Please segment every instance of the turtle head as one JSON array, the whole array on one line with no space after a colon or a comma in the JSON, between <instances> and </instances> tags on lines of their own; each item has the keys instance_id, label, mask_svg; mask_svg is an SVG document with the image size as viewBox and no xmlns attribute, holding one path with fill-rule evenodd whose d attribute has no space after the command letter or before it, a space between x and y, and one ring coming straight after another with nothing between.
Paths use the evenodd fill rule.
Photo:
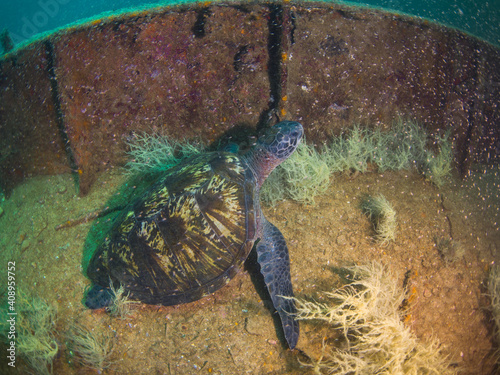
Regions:
<instances>
[{"instance_id":1,"label":"turtle head","mask_svg":"<svg viewBox=\"0 0 500 375\"><path fill-rule=\"evenodd\" d=\"M270 128L266 129L264 133L259 136L255 147L249 158L249 163L256 177L259 187L264 181L274 168L280 164L290 156L297 148L304 133L303 127L300 123L292 121L282 121Z\"/></svg>"},{"instance_id":2,"label":"turtle head","mask_svg":"<svg viewBox=\"0 0 500 375\"><path fill-rule=\"evenodd\" d=\"M281 162L287 159L295 150L300 142L304 132L301 124L293 121L282 121L265 131L258 139L257 143L260 149L267 151L271 157L277 158Z\"/></svg>"}]
</instances>

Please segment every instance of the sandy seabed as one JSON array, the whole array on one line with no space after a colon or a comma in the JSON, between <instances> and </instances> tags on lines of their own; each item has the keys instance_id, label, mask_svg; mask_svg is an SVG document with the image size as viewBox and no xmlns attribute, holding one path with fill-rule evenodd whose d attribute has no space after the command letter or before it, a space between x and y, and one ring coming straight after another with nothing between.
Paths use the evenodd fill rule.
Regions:
<instances>
[{"instance_id":1,"label":"sandy seabed","mask_svg":"<svg viewBox=\"0 0 500 375\"><path fill-rule=\"evenodd\" d=\"M463 374L491 374L493 370L493 326L485 282L491 265L500 263L500 173L498 168L479 169L464 180L452 179L439 189L414 172L367 173L354 176L334 175L328 192L317 198L315 206L306 206L287 200L272 208L264 206L264 213L284 234L290 250L293 283L296 296L324 301L321 291L329 291L341 284L333 268L379 261L398 275L401 286L407 281L409 309L404 322L421 340L438 339L453 365ZM83 245L92 221L56 231L56 226L100 209L124 180L123 174L117 170L103 174L87 197L76 196L72 177L67 175L36 177L25 181L2 203L3 213L0 217L0 266L6 270L8 261L16 261L16 281L19 288L57 306L58 316L55 333L60 350L53 367L53 374L92 374L98 372L79 365L66 347L65 333L76 321L95 331L108 331L117 337L110 359L111 364L102 374L307 374L313 371L298 364L320 356L323 338L337 335L321 323L301 322L301 335L296 351L287 350L272 314L269 298L251 282L254 267L247 267L225 287L207 298L186 305L169 307L137 305L128 319L112 318L102 310L90 311L81 302L88 280L83 276L81 264ZM365 194L383 194L395 208L398 222L396 240L387 246L377 245L373 240L373 229L368 219L360 210L360 201ZM22 359L18 357L13 375L30 373ZM0 290L5 291L7 283L6 272L1 271ZM0 366L6 368L6 359L1 358Z\"/></svg>"}]
</instances>

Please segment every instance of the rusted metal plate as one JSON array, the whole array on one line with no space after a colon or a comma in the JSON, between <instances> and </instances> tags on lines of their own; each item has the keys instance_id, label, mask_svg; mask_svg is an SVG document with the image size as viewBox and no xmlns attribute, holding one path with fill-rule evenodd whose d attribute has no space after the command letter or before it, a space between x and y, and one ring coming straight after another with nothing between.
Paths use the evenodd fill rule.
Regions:
<instances>
[{"instance_id":1,"label":"rusted metal plate","mask_svg":"<svg viewBox=\"0 0 500 375\"><path fill-rule=\"evenodd\" d=\"M212 5L166 8L103 19L60 32L0 60L0 114L2 186L16 177L39 173L60 173L68 170L73 155L75 171L79 174L81 193L86 194L100 171L124 162L127 139L136 131L158 131L175 138L201 138L206 142L215 141L226 132L241 124L253 128L274 108L280 118L298 119L304 123L309 141L320 143L357 123L364 126L388 128L398 116L415 119L432 131L451 129L457 145L457 159L465 174L471 162L493 160L500 150L498 122L500 117L500 53L498 49L465 34L420 20L373 10L334 5L285 3L258 5ZM51 88L48 64L53 66L55 88Z\"/></svg>"},{"instance_id":2,"label":"rusted metal plate","mask_svg":"<svg viewBox=\"0 0 500 375\"><path fill-rule=\"evenodd\" d=\"M43 43L37 43L0 62L0 186L8 191L25 177L42 174L56 174L69 172L69 166L59 134L51 91L51 87L47 67L46 51Z\"/></svg>"},{"instance_id":3,"label":"rusted metal plate","mask_svg":"<svg viewBox=\"0 0 500 375\"><path fill-rule=\"evenodd\" d=\"M495 124L500 116L500 51L487 44L460 32L424 21L378 11L350 7L307 4L286 6L286 17L292 25L288 39L282 44L286 58L286 89L281 97L287 102L282 104L286 116L304 121L308 140L318 143L356 124L371 127L389 128L398 117L414 119L433 132L451 130L457 149L457 160L464 175L472 161L491 161L500 150L500 132Z\"/></svg>"},{"instance_id":4,"label":"rusted metal plate","mask_svg":"<svg viewBox=\"0 0 500 375\"><path fill-rule=\"evenodd\" d=\"M249 7L244 11L231 7L216 6L210 7L134 17L108 22L61 36L53 41L57 57L57 73L67 131L81 175L80 188L85 194L95 177L96 173L110 165L120 164L123 160L124 142L135 131L151 131L163 129L166 134L178 138L200 137L205 141L212 141L229 128L241 123L256 124L260 113L268 107L269 90L267 64L266 7Z\"/></svg>"},{"instance_id":5,"label":"rusted metal plate","mask_svg":"<svg viewBox=\"0 0 500 375\"><path fill-rule=\"evenodd\" d=\"M437 124L442 123L443 99L450 87L452 66L449 49L447 45L450 36L438 27L431 27L425 23L414 23L389 14L352 8L300 7L289 7L295 26L292 42L289 47L287 98L289 112L304 118L310 125L310 136L320 138L326 133L338 133L356 123L369 126L389 126L398 115L412 117L424 123Z\"/></svg>"}]
</instances>

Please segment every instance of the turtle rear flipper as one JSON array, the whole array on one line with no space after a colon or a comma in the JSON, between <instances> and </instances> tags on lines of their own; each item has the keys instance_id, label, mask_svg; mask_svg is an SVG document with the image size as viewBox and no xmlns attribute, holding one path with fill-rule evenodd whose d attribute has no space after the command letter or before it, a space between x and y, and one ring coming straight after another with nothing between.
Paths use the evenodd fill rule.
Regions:
<instances>
[{"instance_id":1,"label":"turtle rear flipper","mask_svg":"<svg viewBox=\"0 0 500 375\"><path fill-rule=\"evenodd\" d=\"M293 291L290 274L290 265L287 245L282 233L272 224L263 218L262 231L262 236L256 247L257 255L257 260L261 268L261 272L275 308L280 316L285 337L290 349L294 349L297 343L299 335L299 325L295 318L296 310L293 300L285 297L293 297Z\"/></svg>"},{"instance_id":2,"label":"turtle rear flipper","mask_svg":"<svg viewBox=\"0 0 500 375\"><path fill-rule=\"evenodd\" d=\"M97 309L109 306L113 302L114 294L110 288L111 287L103 287L99 285L93 285L91 289L86 293L85 297L85 304L88 308L93 309Z\"/></svg>"}]
</instances>

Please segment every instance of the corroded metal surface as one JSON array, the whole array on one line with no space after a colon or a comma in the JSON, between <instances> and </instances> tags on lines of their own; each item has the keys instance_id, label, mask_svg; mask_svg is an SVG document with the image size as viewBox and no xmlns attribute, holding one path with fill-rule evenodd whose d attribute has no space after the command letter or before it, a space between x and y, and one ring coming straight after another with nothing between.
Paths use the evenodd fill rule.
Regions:
<instances>
[{"instance_id":1,"label":"corroded metal surface","mask_svg":"<svg viewBox=\"0 0 500 375\"><path fill-rule=\"evenodd\" d=\"M60 78L61 98L65 114L69 138L75 150L77 161L84 175L92 175L109 165L115 165L121 161L124 141L135 131L148 131L164 128L167 134L177 138L198 136L205 140L211 141L229 127L238 122L252 123L267 106L268 92L266 69L267 59L265 21L260 8L246 13L233 8L217 7L210 10L189 10L134 18L105 24L59 37L54 41ZM82 180L81 188L86 189L92 178ZM199 18L204 16L211 19L201 26Z\"/></svg>"},{"instance_id":2,"label":"corroded metal surface","mask_svg":"<svg viewBox=\"0 0 500 375\"><path fill-rule=\"evenodd\" d=\"M399 116L414 119L421 123L431 132L450 130L455 141L457 161L462 174L466 173L471 162L490 162L500 150L500 130L495 125L500 119L500 51L487 44L457 31L423 21L388 13L355 8L295 5L287 7L293 27L288 44L284 45L287 56L287 112L307 125L308 139L321 143L326 135L338 134L356 124L372 127L388 128Z\"/></svg>"},{"instance_id":3,"label":"corroded metal surface","mask_svg":"<svg viewBox=\"0 0 500 375\"><path fill-rule=\"evenodd\" d=\"M70 170L58 129L54 103L51 93L51 88L47 65L46 52L44 46L40 43L20 51L14 56L0 62L0 186L9 189L21 181L24 177L41 174L53 174L66 172Z\"/></svg>"},{"instance_id":4,"label":"corroded metal surface","mask_svg":"<svg viewBox=\"0 0 500 375\"><path fill-rule=\"evenodd\" d=\"M397 116L415 118L432 131L451 129L457 146L457 160L464 174L471 162L491 161L499 151L500 130L493 125L500 120L500 52L488 44L459 32L419 20L378 11L322 4L289 4L283 5L210 5L170 8L99 20L52 35L23 49L11 53L0 61L0 186L7 188L24 176L42 173L62 173L71 170L80 177L80 193L86 194L100 171L123 163L126 141L134 131L161 131L175 138L198 137L212 143L233 127L262 125L273 111L281 118L303 121L308 140L319 143L356 123L372 127L388 128ZM54 73L51 87L50 66Z\"/></svg>"}]
</instances>

